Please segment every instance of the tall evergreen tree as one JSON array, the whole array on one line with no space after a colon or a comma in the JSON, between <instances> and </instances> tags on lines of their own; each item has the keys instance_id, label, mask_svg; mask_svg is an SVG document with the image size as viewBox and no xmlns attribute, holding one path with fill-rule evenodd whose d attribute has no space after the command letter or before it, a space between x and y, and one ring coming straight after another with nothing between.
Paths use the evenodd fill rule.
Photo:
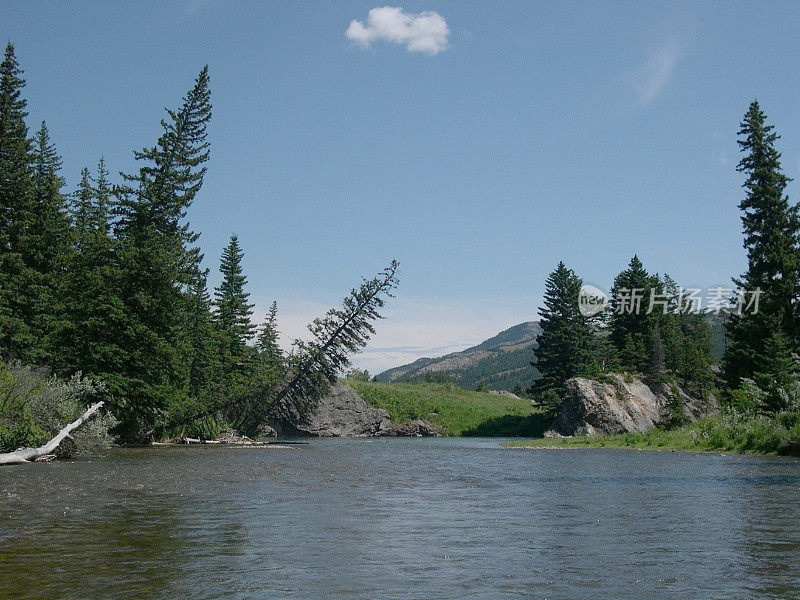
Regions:
<instances>
[{"instance_id":1,"label":"tall evergreen tree","mask_svg":"<svg viewBox=\"0 0 800 600\"><path fill-rule=\"evenodd\" d=\"M72 194L71 212L73 224L76 234L76 243L79 244L83 236L91 230L91 225L94 197L94 191L92 185L92 180L89 169L84 167L81 172L81 177L78 184L78 189Z\"/></svg>"},{"instance_id":2,"label":"tall evergreen tree","mask_svg":"<svg viewBox=\"0 0 800 600\"><path fill-rule=\"evenodd\" d=\"M228 244L222 253L220 269L223 278L214 295L214 317L220 333L221 360L225 377L244 374L252 367L253 351L247 344L254 336L256 329L252 322L253 305L248 302L249 294L246 290L247 279L242 270L242 260L244 255L236 235L232 235Z\"/></svg>"},{"instance_id":3,"label":"tall evergreen tree","mask_svg":"<svg viewBox=\"0 0 800 600\"><path fill-rule=\"evenodd\" d=\"M54 364L61 373L70 374L80 371L85 374L105 379L124 369L127 349L120 343L126 330L125 310L119 292L121 278L116 259L115 241L110 234L111 211L110 206L111 189L104 161L100 158L96 180L92 179L87 168L83 168L78 188L72 199L72 214L74 245L65 279L64 304L64 317L56 334Z\"/></svg>"},{"instance_id":4,"label":"tall evergreen tree","mask_svg":"<svg viewBox=\"0 0 800 600\"><path fill-rule=\"evenodd\" d=\"M30 222L22 245L23 259L33 273L35 284L29 288L30 314L30 324L40 341L34 347L31 358L35 362L42 362L52 355L52 336L59 320L63 318L63 302L67 268L73 247L66 198L61 191L66 181L60 176L61 159L51 141L47 126L43 121L34 139L33 162L34 197L30 213Z\"/></svg>"},{"instance_id":5,"label":"tall evergreen tree","mask_svg":"<svg viewBox=\"0 0 800 600\"><path fill-rule=\"evenodd\" d=\"M265 320L261 327L257 337L257 348L261 359L270 363L281 361L283 357L282 352L278 344L279 334L277 327L277 302L273 301L268 312Z\"/></svg>"},{"instance_id":6,"label":"tall evergreen tree","mask_svg":"<svg viewBox=\"0 0 800 600\"><path fill-rule=\"evenodd\" d=\"M71 205L72 222L80 245L82 238L92 232L98 232L104 235L109 235L111 224L112 189L108 179L109 174L103 156L98 160L97 175L94 185L88 168L84 168L81 173L78 189L73 195Z\"/></svg>"},{"instance_id":7,"label":"tall evergreen tree","mask_svg":"<svg viewBox=\"0 0 800 600\"><path fill-rule=\"evenodd\" d=\"M188 389L190 395L195 398L209 393L209 388L215 373L219 371L215 348L216 333L211 312L211 301L207 288L207 271L199 274L191 287L190 292L192 302L189 323L188 323L191 352Z\"/></svg>"},{"instance_id":8,"label":"tall evergreen tree","mask_svg":"<svg viewBox=\"0 0 800 600\"><path fill-rule=\"evenodd\" d=\"M773 413L789 409L789 393L797 382L798 372L798 357L793 354L788 340L783 332L775 327L765 342L764 346L765 350L764 354L758 357L758 362L755 366L754 382L764 393L760 408L763 412Z\"/></svg>"},{"instance_id":9,"label":"tall evergreen tree","mask_svg":"<svg viewBox=\"0 0 800 600\"><path fill-rule=\"evenodd\" d=\"M25 120L26 113L26 102L22 95L22 90L25 85L12 43L8 43L0 69L0 352L4 358L26 358L36 339L26 315L30 315L30 297L29 290L34 283L31 273L23 260L23 245L30 222L30 211L33 200L32 149Z\"/></svg>"},{"instance_id":10,"label":"tall evergreen tree","mask_svg":"<svg viewBox=\"0 0 800 600\"><path fill-rule=\"evenodd\" d=\"M660 314L657 310L647 314L650 304L651 294L662 295L663 290L658 277L648 274L638 256L634 255L627 268L616 277L613 284L610 305L612 313L609 337L612 344L617 348L622 368L645 373L649 371L651 354L653 349L653 333Z\"/></svg>"},{"instance_id":11,"label":"tall evergreen tree","mask_svg":"<svg viewBox=\"0 0 800 600\"><path fill-rule=\"evenodd\" d=\"M162 121L162 134L155 146L133 153L142 164L137 174L122 176L129 184L118 189L117 221L115 228L117 238L116 253L121 277L119 289L125 312L125 329L120 338L120 346L127 353L124 368L106 382L117 397L126 399L126 404L115 407L115 415L122 421L117 431L126 439L145 439L169 401L186 388L189 376L190 341L186 326L191 308L190 288L199 271L200 252L193 244L198 240L185 221L186 212L202 185L209 153L206 128L211 116L208 68L204 66L178 111L168 111L168 119Z\"/></svg>"},{"instance_id":12,"label":"tall evergreen tree","mask_svg":"<svg viewBox=\"0 0 800 600\"><path fill-rule=\"evenodd\" d=\"M733 280L737 287L746 294L761 290L758 311L734 311L726 323L728 342L724 362L725 377L731 388L737 387L742 377L752 378L758 373L760 357L765 356L775 331L780 331L791 347L798 347L798 279L800 264L800 206L790 203L784 191L790 179L782 172L779 153L774 145L779 138L772 125L768 125L758 102L754 101L750 106L741 124L738 143L744 155L736 169L748 176L745 182L746 197L740 203L744 235L744 244L748 257L748 269L740 278Z\"/></svg>"},{"instance_id":13,"label":"tall evergreen tree","mask_svg":"<svg viewBox=\"0 0 800 600\"><path fill-rule=\"evenodd\" d=\"M278 343L279 335L277 327L277 302L273 301L265 319L258 333L256 342L257 356L255 375L255 385L264 388L273 388L281 382L286 375L287 361L285 356Z\"/></svg>"},{"instance_id":14,"label":"tall evergreen tree","mask_svg":"<svg viewBox=\"0 0 800 600\"><path fill-rule=\"evenodd\" d=\"M594 334L585 316L580 312L578 300L582 281L572 270L567 268L563 262L559 262L556 268L548 277L545 284L544 306L539 310L541 332L537 338L536 359L532 364L538 369L542 376L532 385L531 392L538 395L548 394L554 398L552 391L560 395L562 387L568 378L584 374L593 359Z\"/></svg>"}]
</instances>

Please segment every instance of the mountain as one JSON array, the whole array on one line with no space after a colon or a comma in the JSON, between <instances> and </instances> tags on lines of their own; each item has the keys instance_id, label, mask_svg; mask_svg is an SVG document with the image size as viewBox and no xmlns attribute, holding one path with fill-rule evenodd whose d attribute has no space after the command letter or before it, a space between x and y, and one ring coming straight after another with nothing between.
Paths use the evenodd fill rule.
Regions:
<instances>
[{"instance_id":1,"label":"mountain","mask_svg":"<svg viewBox=\"0 0 800 600\"><path fill-rule=\"evenodd\" d=\"M475 346L462 351L435 358L421 358L410 364L390 369L377 375L378 381L405 381L428 378L449 378L465 389L475 389L481 381L490 389L511 391L518 385L526 389L539 374L530 364L534 357L535 340L540 331L539 322L526 322L514 326Z\"/></svg>"},{"instance_id":2,"label":"mountain","mask_svg":"<svg viewBox=\"0 0 800 600\"><path fill-rule=\"evenodd\" d=\"M378 381L408 381L427 378L451 380L466 389L475 389L481 381L491 390L512 390L518 385L525 389L540 375L530 364L534 359L535 340L541 330L537 321L531 321L516 325L473 347L437 358L421 358L409 364L386 370L376 376ZM711 325L712 341L712 351L717 361L721 361L725 346L724 319L722 315L707 313L706 317Z\"/></svg>"}]
</instances>

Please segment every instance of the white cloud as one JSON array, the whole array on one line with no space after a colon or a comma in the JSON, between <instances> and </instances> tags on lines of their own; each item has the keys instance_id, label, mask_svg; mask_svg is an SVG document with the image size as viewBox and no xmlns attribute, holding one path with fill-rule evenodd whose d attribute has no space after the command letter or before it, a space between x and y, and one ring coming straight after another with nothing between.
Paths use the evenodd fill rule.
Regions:
<instances>
[{"instance_id":1,"label":"white cloud","mask_svg":"<svg viewBox=\"0 0 800 600\"><path fill-rule=\"evenodd\" d=\"M677 65L682 57L683 52L682 45L674 39L655 50L636 74L634 83L639 101L643 104L647 104L655 99L669 81Z\"/></svg>"},{"instance_id":2,"label":"white cloud","mask_svg":"<svg viewBox=\"0 0 800 600\"><path fill-rule=\"evenodd\" d=\"M436 12L425 11L418 14L405 12L402 7L386 7L374 8L369 11L366 23L356 20L352 21L345 33L346 37L363 48L370 48L373 41L385 41L405 45L409 52L422 52L433 56L448 48L448 38L450 31L444 18Z\"/></svg>"}]
</instances>

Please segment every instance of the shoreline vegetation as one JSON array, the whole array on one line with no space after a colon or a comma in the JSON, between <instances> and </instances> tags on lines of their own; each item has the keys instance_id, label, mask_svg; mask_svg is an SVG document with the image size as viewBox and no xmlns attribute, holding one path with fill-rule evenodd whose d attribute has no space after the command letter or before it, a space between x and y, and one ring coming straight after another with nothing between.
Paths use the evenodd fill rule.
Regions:
<instances>
[{"instance_id":1,"label":"shoreline vegetation","mask_svg":"<svg viewBox=\"0 0 800 600\"><path fill-rule=\"evenodd\" d=\"M736 414L722 413L693 423L672 429L654 428L646 432L609 435L558 437L545 437L525 440L504 442L504 447L520 449L565 449L598 448L661 451L728 453L756 455L800 456L800 416L796 413L785 413L773 418L761 415L743 419Z\"/></svg>"},{"instance_id":2,"label":"shoreline vegetation","mask_svg":"<svg viewBox=\"0 0 800 600\"><path fill-rule=\"evenodd\" d=\"M37 447L79 416L88 404L80 386L92 388L103 409L81 430L94 428L123 445L144 445L180 436L212 440L227 430L253 438L260 436L273 420L302 417L371 338L381 310L398 284L398 263L393 260L372 279L363 278L337 307L309 323L306 340L294 340L288 353L279 346L278 309L274 301L261 325L256 324L243 263L245 253L234 233L219 257L220 283L211 293L199 237L189 224L190 209L201 191L212 152L207 130L212 114L209 68L204 66L176 108L167 109L153 144L133 153L137 168L114 177L115 167L99 157L95 176L84 167L76 190L65 190L61 158L44 120L33 136L29 135L25 80L12 43L8 41L0 68L0 341L0 452Z\"/></svg>"}]
</instances>

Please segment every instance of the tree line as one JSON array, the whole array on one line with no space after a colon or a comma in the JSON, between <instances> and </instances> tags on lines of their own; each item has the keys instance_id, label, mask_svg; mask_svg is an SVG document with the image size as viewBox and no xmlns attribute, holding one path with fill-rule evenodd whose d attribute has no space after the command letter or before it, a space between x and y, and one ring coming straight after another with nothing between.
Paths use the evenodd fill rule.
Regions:
<instances>
[{"instance_id":1,"label":"tree line","mask_svg":"<svg viewBox=\"0 0 800 600\"><path fill-rule=\"evenodd\" d=\"M555 406L562 401L566 379L577 376L602 379L606 373L624 371L640 374L650 381L676 381L702 396L721 388L723 400L746 411L774 414L800 408L800 384L798 380L798 357L800 342L800 204L791 204L785 190L790 180L783 172L775 142L780 138L755 100L740 123L738 143L743 156L736 169L745 175L745 198L739 203L748 263L746 272L733 280L735 293L723 310L727 345L720 370L715 369L708 318L694 306L674 280L667 275L650 274L636 255L615 279L607 307L593 315L580 310L578 299L584 281L561 261L547 279L544 305L540 311L542 332L537 341L535 366L542 374L529 391L544 404ZM631 290L640 290L639 300L660 299L655 310L632 310Z\"/></svg>"},{"instance_id":2,"label":"tree line","mask_svg":"<svg viewBox=\"0 0 800 600\"><path fill-rule=\"evenodd\" d=\"M397 284L397 262L349 293L342 306L310 324L311 342L295 342L289 354L278 346L277 305L273 303L264 322L256 327L242 266L244 253L235 234L220 257L221 284L210 294L198 235L188 224L187 213L202 186L211 152L207 132L212 112L208 66L203 68L177 108L167 111L155 144L134 153L139 169L114 181L102 156L93 172L84 167L76 190L67 193L61 172L62 162L44 121L31 138L28 128L23 73L10 42L0 66L0 356L4 361L43 366L64 377L79 373L102 382L109 398L106 403L118 422L115 432L124 442L144 442L178 429L238 426L252 434L272 415L301 413L369 339L380 308Z\"/></svg>"}]
</instances>

